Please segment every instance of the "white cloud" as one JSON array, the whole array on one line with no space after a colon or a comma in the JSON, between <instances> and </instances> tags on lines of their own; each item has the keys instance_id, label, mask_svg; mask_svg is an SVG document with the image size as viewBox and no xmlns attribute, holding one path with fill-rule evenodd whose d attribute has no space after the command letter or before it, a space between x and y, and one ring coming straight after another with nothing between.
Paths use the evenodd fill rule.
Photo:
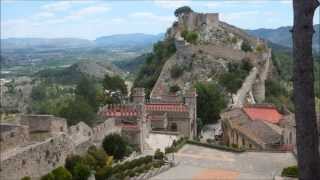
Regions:
<instances>
[{"instance_id":1,"label":"white cloud","mask_svg":"<svg viewBox=\"0 0 320 180\"><path fill-rule=\"evenodd\" d=\"M135 12L137 13L130 14L129 17L134 18L138 18L142 20L139 22L146 23L165 23L167 24L173 22L175 18L172 16L162 16L156 15L150 12Z\"/></svg>"},{"instance_id":2,"label":"white cloud","mask_svg":"<svg viewBox=\"0 0 320 180\"><path fill-rule=\"evenodd\" d=\"M110 22L118 24L126 22L126 19L122 18L114 18L110 20Z\"/></svg>"},{"instance_id":3,"label":"white cloud","mask_svg":"<svg viewBox=\"0 0 320 180\"><path fill-rule=\"evenodd\" d=\"M57 12L64 11L68 10L71 6L71 1L61 1L63 2L58 2L52 3L42 6L42 8L44 11Z\"/></svg>"},{"instance_id":4,"label":"white cloud","mask_svg":"<svg viewBox=\"0 0 320 180\"><path fill-rule=\"evenodd\" d=\"M259 13L259 11L242 11L244 12L239 12L225 13L221 14L221 19L228 22L237 20L245 19L247 15L248 16L257 16Z\"/></svg>"},{"instance_id":5,"label":"white cloud","mask_svg":"<svg viewBox=\"0 0 320 180\"><path fill-rule=\"evenodd\" d=\"M204 5L207 7L210 8L215 8L221 5L221 3L217 2L210 2Z\"/></svg>"},{"instance_id":6,"label":"white cloud","mask_svg":"<svg viewBox=\"0 0 320 180\"><path fill-rule=\"evenodd\" d=\"M84 17L98 14L106 12L110 10L111 9L107 6L103 5L104 6L96 5L98 6L93 6L84 8L72 13L68 16L67 15L66 19L76 20L74 19L80 19Z\"/></svg>"},{"instance_id":7,"label":"white cloud","mask_svg":"<svg viewBox=\"0 0 320 180\"><path fill-rule=\"evenodd\" d=\"M282 4L291 5L292 3L292 1L290 0L280 0L282 1L278 1Z\"/></svg>"},{"instance_id":8,"label":"white cloud","mask_svg":"<svg viewBox=\"0 0 320 180\"><path fill-rule=\"evenodd\" d=\"M34 18L39 19L49 18L53 18L55 16L54 13L48 12L41 12L36 14L35 13Z\"/></svg>"},{"instance_id":9,"label":"white cloud","mask_svg":"<svg viewBox=\"0 0 320 180\"><path fill-rule=\"evenodd\" d=\"M191 1L187 0L154 0L154 4L160 7L169 9L176 8L183 6L191 5Z\"/></svg>"}]
</instances>

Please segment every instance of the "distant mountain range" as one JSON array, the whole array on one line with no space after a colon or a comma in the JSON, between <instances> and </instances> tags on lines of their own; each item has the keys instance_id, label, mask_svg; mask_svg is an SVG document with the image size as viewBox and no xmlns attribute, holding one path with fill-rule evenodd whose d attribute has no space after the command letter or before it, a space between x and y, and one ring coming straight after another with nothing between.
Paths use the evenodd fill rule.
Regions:
<instances>
[{"instance_id":1,"label":"distant mountain range","mask_svg":"<svg viewBox=\"0 0 320 180\"><path fill-rule=\"evenodd\" d=\"M136 33L134 34L122 34L107 36L99 37L95 40L91 40L76 38L13 38L1 39L1 49L4 50L29 49L39 49L43 50L73 48L83 48L106 47L120 48L127 47L136 47L143 48L151 46L154 43L162 39L165 34L152 35L148 34Z\"/></svg>"},{"instance_id":2,"label":"distant mountain range","mask_svg":"<svg viewBox=\"0 0 320 180\"><path fill-rule=\"evenodd\" d=\"M253 30L245 30L251 35L265 39L271 42L282 46L289 47L291 48L292 46L292 37L290 31L293 28L290 26L284 26L286 27L281 27L274 29L264 29L264 28ZM319 52L320 48L320 41L319 37L320 29L320 25L318 24L316 25L314 25L315 33L314 32L313 43L313 49L318 52Z\"/></svg>"}]
</instances>

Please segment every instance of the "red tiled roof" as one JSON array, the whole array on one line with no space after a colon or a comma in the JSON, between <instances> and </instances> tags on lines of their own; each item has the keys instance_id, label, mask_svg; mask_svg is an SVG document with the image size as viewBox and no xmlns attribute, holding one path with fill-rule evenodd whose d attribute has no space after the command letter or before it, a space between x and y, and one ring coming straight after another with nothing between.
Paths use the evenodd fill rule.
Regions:
<instances>
[{"instance_id":1,"label":"red tiled roof","mask_svg":"<svg viewBox=\"0 0 320 180\"><path fill-rule=\"evenodd\" d=\"M172 104L168 103L164 104L161 103L157 104L159 103L154 103L152 104L146 104L146 106L145 106L147 111L158 111L175 112L187 112L188 110L186 105L182 104Z\"/></svg>"},{"instance_id":2,"label":"red tiled roof","mask_svg":"<svg viewBox=\"0 0 320 180\"><path fill-rule=\"evenodd\" d=\"M243 109L246 114L248 115L251 120L261 120L276 124L282 119L283 115L282 115L278 112L276 108L272 107L244 107Z\"/></svg>"},{"instance_id":3,"label":"red tiled roof","mask_svg":"<svg viewBox=\"0 0 320 180\"><path fill-rule=\"evenodd\" d=\"M136 109L130 108L123 106L125 107L112 107L106 108L102 111L102 115L106 117L129 117L138 116L138 111Z\"/></svg>"}]
</instances>

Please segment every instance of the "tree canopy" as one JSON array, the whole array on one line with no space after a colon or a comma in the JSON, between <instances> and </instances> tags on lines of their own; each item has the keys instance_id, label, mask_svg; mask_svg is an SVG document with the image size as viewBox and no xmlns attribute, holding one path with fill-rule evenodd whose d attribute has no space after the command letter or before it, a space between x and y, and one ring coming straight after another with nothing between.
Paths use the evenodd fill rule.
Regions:
<instances>
[{"instance_id":1,"label":"tree canopy","mask_svg":"<svg viewBox=\"0 0 320 180\"><path fill-rule=\"evenodd\" d=\"M110 134L105 137L103 141L103 147L106 153L114 157L114 159L119 160L123 159L128 153L128 142L122 137L118 134Z\"/></svg>"},{"instance_id":2,"label":"tree canopy","mask_svg":"<svg viewBox=\"0 0 320 180\"><path fill-rule=\"evenodd\" d=\"M177 17L183 14L193 12L193 10L188 6L182 6L184 7L177 8L174 13L175 16Z\"/></svg>"},{"instance_id":3,"label":"tree canopy","mask_svg":"<svg viewBox=\"0 0 320 180\"><path fill-rule=\"evenodd\" d=\"M222 88L215 84L211 83L206 84L204 83L198 83L195 85L197 92L198 95L197 100L197 115L201 120L203 125L211 123L215 123L220 117L220 113L225 107L226 109L227 102L225 96L222 92Z\"/></svg>"}]
</instances>

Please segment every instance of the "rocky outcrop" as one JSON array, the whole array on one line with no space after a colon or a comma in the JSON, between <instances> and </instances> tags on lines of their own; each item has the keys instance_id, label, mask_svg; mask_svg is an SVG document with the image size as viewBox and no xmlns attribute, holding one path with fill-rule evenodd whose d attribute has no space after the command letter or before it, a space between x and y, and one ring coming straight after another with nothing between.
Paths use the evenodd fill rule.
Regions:
<instances>
[{"instance_id":1,"label":"rocky outcrop","mask_svg":"<svg viewBox=\"0 0 320 180\"><path fill-rule=\"evenodd\" d=\"M174 38L177 51L174 55L167 60L157 81L150 96L156 98L164 94L170 94L169 90L171 86L179 85L183 93L189 90L196 82L203 81L210 81L214 80L221 74L227 71L227 64L231 62L234 63L241 63L244 59L248 60L254 67L246 79L244 83L235 96L234 103L230 106L241 106L249 102L263 102L265 97L265 87L264 83L268 76L271 66L271 50L264 41L251 36L244 31L236 27L223 22L219 21L219 15L215 13L204 14L193 12L178 16L178 21L174 23L172 27L167 30L166 38ZM196 44L191 44L185 41L181 35L183 31L191 31L198 34L198 40ZM244 42L249 43L253 51L248 53L240 49ZM177 67L182 73L177 77L172 77L171 73L172 69Z\"/></svg>"}]
</instances>

